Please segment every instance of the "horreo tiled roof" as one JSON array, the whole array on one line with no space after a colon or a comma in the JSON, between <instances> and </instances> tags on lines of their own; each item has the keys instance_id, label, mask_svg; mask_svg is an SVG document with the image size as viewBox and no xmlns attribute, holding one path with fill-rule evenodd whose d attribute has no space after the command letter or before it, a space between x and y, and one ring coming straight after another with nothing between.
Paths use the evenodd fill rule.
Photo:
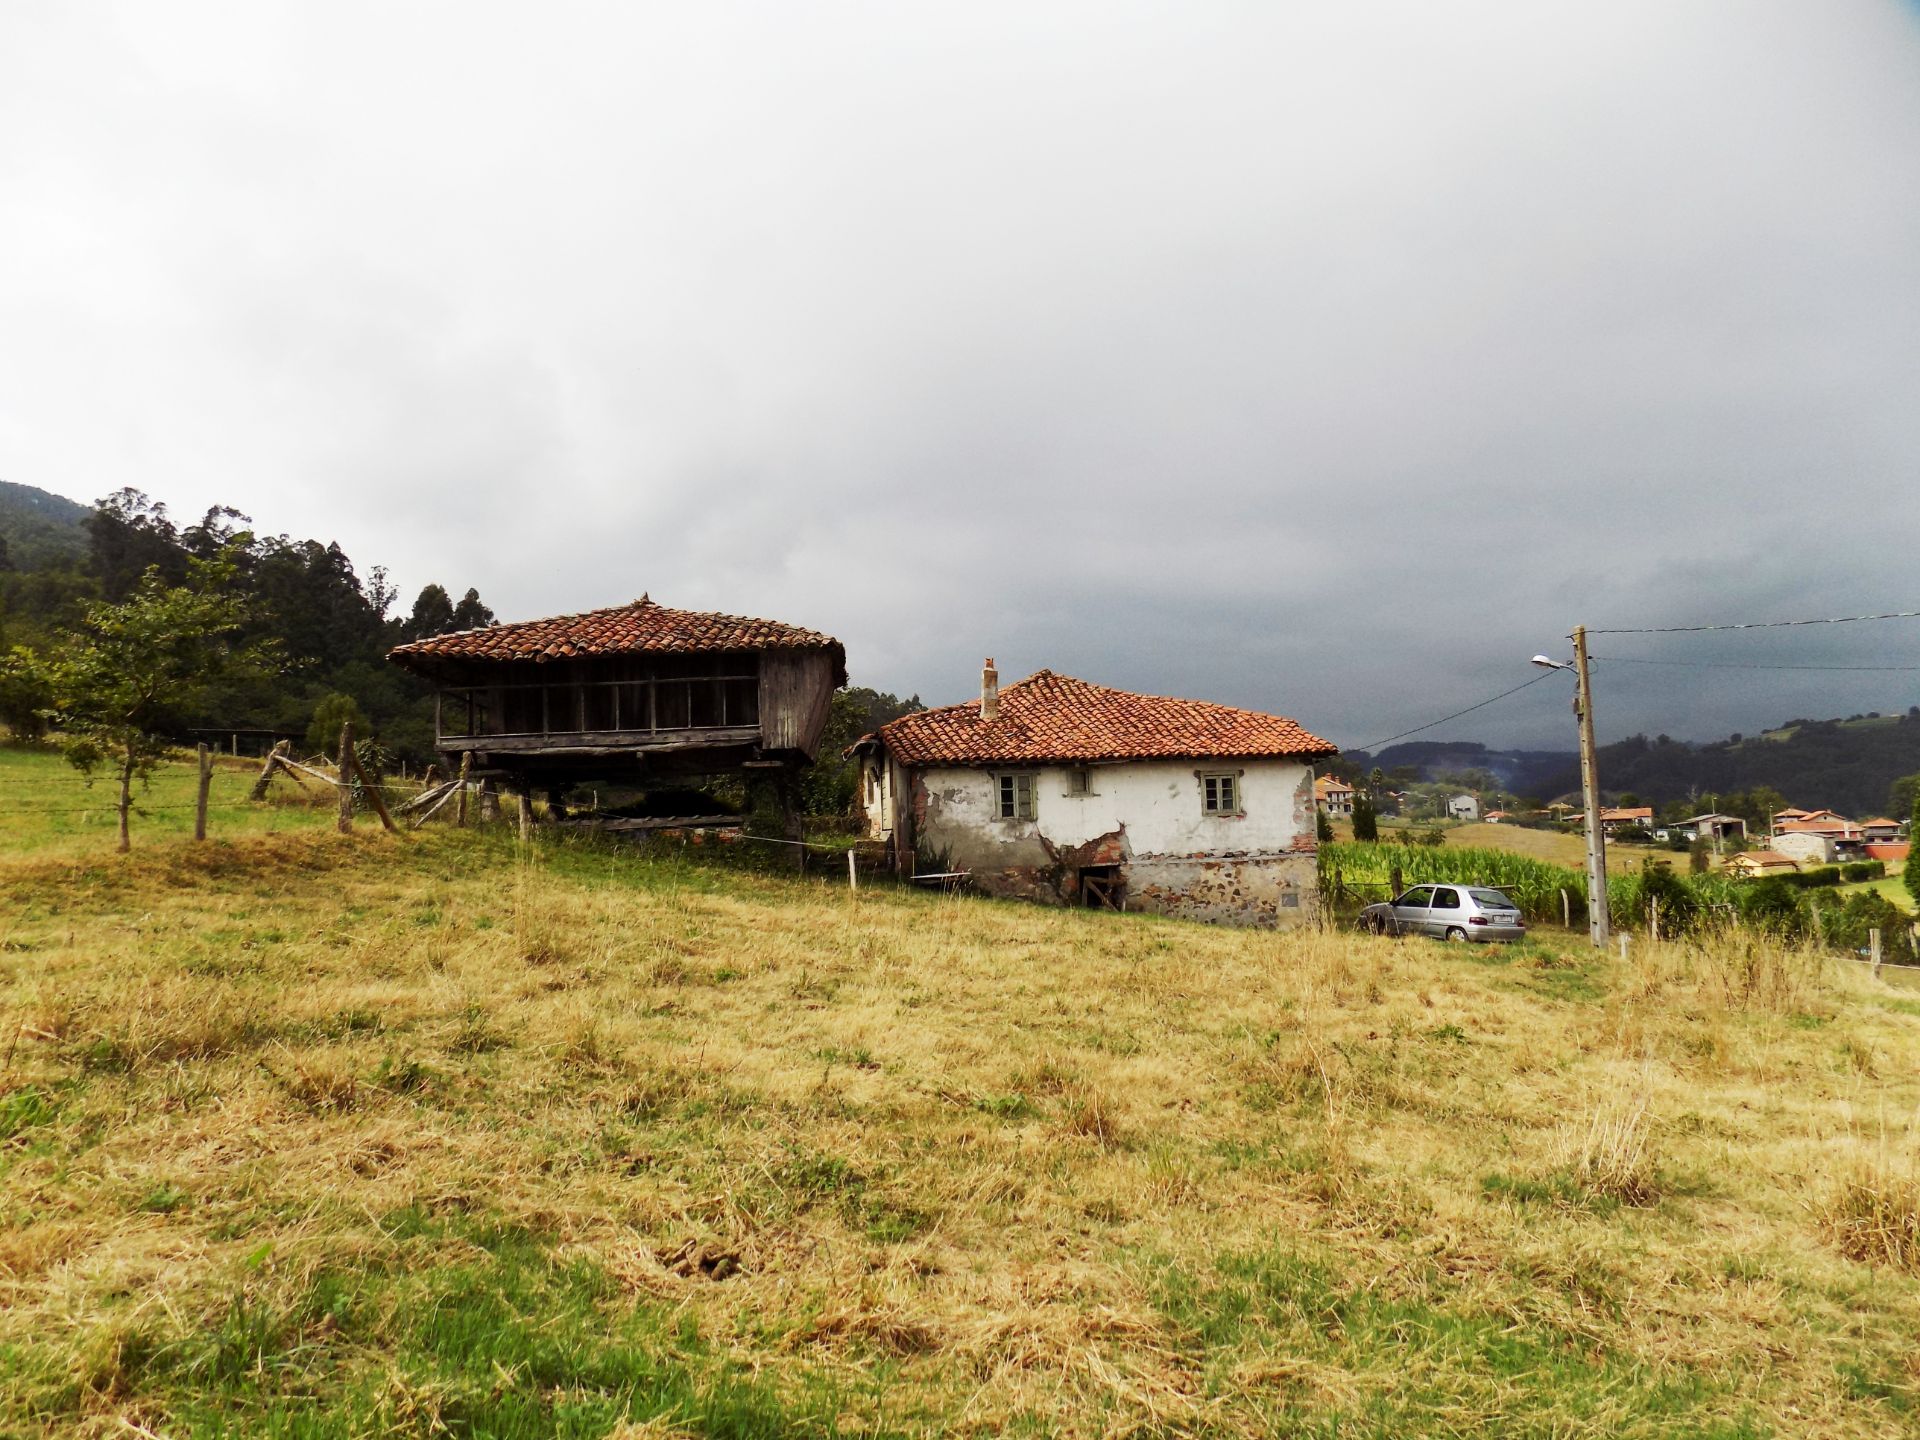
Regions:
<instances>
[{"instance_id":1,"label":"horreo tiled roof","mask_svg":"<svg viewBox=\"0 0 1920 1440\"><path fill-rule=\"evenodd\" d=\"M844 652L839 642L826 634L774 621L664 607L645 597L624 606L439 635L396 647L388 657L403 666L440 660L510 661L549 661L581 657L655 653L737 652L774 649L831 651L844 664Z\"/></svg>"},{"instance_id":2,"label":"horreo tiled roof","mask_svg":"<svg viewBox=\"0 0 1920 1440\"><path fill-rule=\"evenodd\" d=\"M1207 702L1130 693L1042 670L1000 690L998 718L982 722L978 701L909 714L885 725L878 738L899 762L910 765L1076 762L1141 759L1194 759L1307 758L1336 754L1338 748L1286 718Z\"/></svg>"}]
</instances>

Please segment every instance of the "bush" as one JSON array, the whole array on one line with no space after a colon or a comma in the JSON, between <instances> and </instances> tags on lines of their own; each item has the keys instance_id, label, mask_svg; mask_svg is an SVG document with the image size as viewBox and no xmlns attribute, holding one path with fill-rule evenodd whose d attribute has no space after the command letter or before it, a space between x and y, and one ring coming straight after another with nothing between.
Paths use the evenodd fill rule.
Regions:
<instances>
[{"instance_id":1,"label":"bush","mask_svg":"<svg viewBox=\"0 0 1920 1440\"><path fill-rule=\"evenodd\" d=\"M1899 907L1876 892L1860 892L1848 897L1844 904L1821 912L1822 939L1832 947L1855 954L1865 954L1870 947L1870 931L1877 929L1881 932L1883 961L1895 964L1913 964L1915 955L1908 917Z\"/></svg>"},{"instance_id":2,"label":"bush","mask_svg":"<svg viewBox=\"0 0 1920 1440\"><path fill-rule=\"evenodd\" d=\"M1355 796L1353 815L1353 839L1358 842L1373 842L1378 840L1377 813L1370 797L1362 793Z\"/></svg>"},{"instance_id":3,"label":"bush","mask_svg":"<svg viewBox=\"0 0 1920 1440\"><path fill-rule=\"evenodd\" d=\"M1795 892L1795 887L1784 877L1774 876L1761 879L1742 887L1737 900L1741 919L1749 926L1783 938L1796 938L1805 934L1808 927L1804 902Z\"/></svg>"},{"instance_id":4,"label":"bush","mask_svg":"<svg viewBox=\"0 0 1920 1440\"><path fill-rule=\"evenodd\" d=\"M1791 885L1801 888L1818 888L1835 886L1840 883L1841 873L1839 866L1823 866L1808 870L1804 870L1776 877Z\"/></svg>"},{"instance_id":5,"label":"bush","mask_svg":"<svg viewBox=\"0 0 1920 1440\"><path fill-rule=\"evenodd\" d=\"M1883 878L1886 872L1885 862L1877 860L1847 862L1841 866L1841 872L1845 882L1854 883Z\"/></svg>"},{"instance_id":6,"label":"bush","mask_svg":"<svg viewBox=\"0 0 1920 1440\"><path fill-rule=\"evenodd\" d=\"M1650 928L1657 906L1661 935L1669 937L1684 934L1698 918L1699 902L1689 885L1667 867L1648 860L1643 865L1638 885L1631 898L1633 921Z\"/></svg>"},{"instance_id":7,"label":"bush","mask_svg":"<svg viewBox=\"0 0 1920 1440\"><path fill-rule=\"evenodd\" d=\"M1335 837L1330 821L1326 813L1321 811L1316 811L1316 837L1319 842L1324 843L1331 842Z\"/></svg>"},{"instance_id":8,"label":"bush","mask_svg":"<svg viewBox=\"0 0 1920 1440\"><path fill-rule=\"evenodd\" d=\"M354 697L335 692L321 700L316 707L306 733L305 742L309 754L323 754L336 760L342 725L351 719L357 737L366 737L368 729L366 719Z\"/></svg>"},{"instance_id":9,"label":"bush","mask_svg":"<svg viewBox=\"0 0 1920 1440\"><path fill-rule=\"evenodd\" d=\"M1915 900L1916 904L1920 904L1920 863L1915 863L1920 859L1910 851L1904 869L1904 883L1910 895ZM1909 832L1910 838L1915 845L1920 845L1920 797L1916 799Z\"/></svg>"}]
</instances>

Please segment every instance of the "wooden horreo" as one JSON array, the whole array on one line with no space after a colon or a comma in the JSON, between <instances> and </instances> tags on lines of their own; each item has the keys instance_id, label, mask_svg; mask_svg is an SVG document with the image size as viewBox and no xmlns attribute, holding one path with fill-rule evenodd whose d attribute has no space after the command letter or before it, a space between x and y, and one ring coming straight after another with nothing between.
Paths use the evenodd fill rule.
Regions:
<instances>
[{"instance_id":1,"label":"wooden horreo","mask_svg":"<svg viewBox=\"0 0 1920 1440\"><path fill-rule=\"evenodd\" d=\"M831 636L778 622L663 607L644 597L630 605L431 637L393 649L390 660L436 684L437 747L475 780L498 779L523 794L588 782L636 784L742 772L785 780L815 757L834 691L846 683L844 648Z\"/></svg>"}]
</instances>

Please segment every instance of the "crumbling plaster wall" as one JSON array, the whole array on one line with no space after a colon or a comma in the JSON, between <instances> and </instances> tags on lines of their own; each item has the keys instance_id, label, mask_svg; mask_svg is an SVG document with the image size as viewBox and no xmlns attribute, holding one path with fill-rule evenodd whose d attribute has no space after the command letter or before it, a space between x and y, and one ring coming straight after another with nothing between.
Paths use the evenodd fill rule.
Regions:
<instances>
[{"instance_id":1,"label":"crumbling plaster wall","mask_svg":"<svg viewBox=\"0 0 1920 1440\"><path fill-rule=\"evenodd\" d=\"M1077 903L1081 868L1117 864L1128 885L1128 908L1182 915L1223 923L1274 924L1307 917L1317 904L1311 768L1289 761L1194 762L1166 760L1090 767L1090 793L1074 795L1065 767L1019 768L1035 776L1035 817L1029 821L1000 819L996 776L1007 771L955 767L917 771L912 777L913 827L921 852L970 873L987 893L1059 903ZM1201 774L1235 773L1240 785L1241 814L1220 817L1204 813Z\"/></svg>"}]
</instances>

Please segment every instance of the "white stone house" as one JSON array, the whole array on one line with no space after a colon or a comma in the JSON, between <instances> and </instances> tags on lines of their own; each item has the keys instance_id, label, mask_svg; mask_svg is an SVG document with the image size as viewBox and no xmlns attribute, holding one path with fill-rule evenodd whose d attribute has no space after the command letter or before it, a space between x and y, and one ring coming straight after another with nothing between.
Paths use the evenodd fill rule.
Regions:
<instances>
[{"instance_id":1,"label":"white stone house","mask_svg":"<svg viewBox=\"0 0 1920 1440\"><path fill-rule=\"evenodd\" d=\"M1457 820L1470 821L1479 819L1480 813L1479 802L1475 796L1462 793L1450 799L1447 804L1447 812L1450 817Z\"/></svg>"},{"instance_id":2,"label":"white stone house","mask_svg":"<svg viewBox=\"0 0 1920 1440\"><path fill-rule=\"evenodd\" d=\"M1316 803L1320 811L1331 816L1351 817L1354 812L1355 788L1334 776L1323 776L1315 779L1314 786Z\"/></svg>"},{"instance_id":3,"label":"white stone house","mask_svg":"<svg viewBox=\"0 0 1920 1440\"><path fill-rule=\"evenodd\" d=\"M863 832L888 843L897 864L963 872L985 893L1071 905L1102 905L1234 924L1273 925L1310 917L1317 909L1316 833L1312 762L1338 750L1289 719L1205 702L1134 694L1042 670L1002 690L989 659L979 700L903 716L851 747L860 760Z\"/></svg>"}]
</instances>

